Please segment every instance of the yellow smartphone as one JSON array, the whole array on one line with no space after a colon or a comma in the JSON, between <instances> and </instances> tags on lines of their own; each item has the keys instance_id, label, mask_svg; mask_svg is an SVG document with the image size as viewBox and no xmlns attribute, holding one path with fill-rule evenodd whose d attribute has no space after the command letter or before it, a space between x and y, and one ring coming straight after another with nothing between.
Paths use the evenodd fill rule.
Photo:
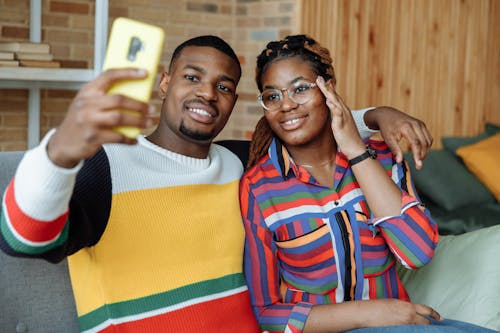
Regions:
<instances>
[{"instance_id":1,"label":"yellow smartphone","mask_svg":"<svg viewBox=\"0 0 500 333\"><path fill-rule=\"evenodd\" d=\"M114 20L111 30L103 66L103 71L108 69L117 68L141 68L147 70L148 74L144 79L138 80L123 81L114 85L108 90L107 94L119 94L145 102L149 102L152 92L154 82L162 52L164 43L165 35L164 31L159 27L148 24L127 18L120 17ZM130 138L136 138L140 133L140 129L136 127L117 127L116 130ZM124 110L122 112L132 112Z\"/></svg>"}]
</instances>

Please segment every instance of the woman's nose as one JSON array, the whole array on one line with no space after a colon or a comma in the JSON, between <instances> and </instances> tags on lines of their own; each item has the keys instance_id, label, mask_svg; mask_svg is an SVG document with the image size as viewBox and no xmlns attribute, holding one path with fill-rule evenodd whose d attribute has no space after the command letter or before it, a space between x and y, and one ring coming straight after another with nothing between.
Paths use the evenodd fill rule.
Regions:
<instances>
[{"instance_id":1,"label":"woman's nose","mask_svg":"<svg viewBox=\"0 0 500 333\"><path fill-rule=\"evenodd\" d=\"M297 107L299 105L291 99L289 91L287 89L283 89L285 90L282 90L282 96L281 109L284 111L289 111Z\"/></svg>"}]
</instances>

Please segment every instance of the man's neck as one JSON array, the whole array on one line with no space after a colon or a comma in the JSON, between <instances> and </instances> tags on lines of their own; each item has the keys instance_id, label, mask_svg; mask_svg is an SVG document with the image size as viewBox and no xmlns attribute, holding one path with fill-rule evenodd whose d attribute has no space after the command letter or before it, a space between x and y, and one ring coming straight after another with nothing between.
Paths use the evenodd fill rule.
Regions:
<instances>
[{"instance_id":1,"label":"man's neck","mask_svg":"<svg viewBox=\"0 0 500 333\"><path fill-rule=\"evenodd\" d=\"M158 129L146 137L147 140L151 142L160 147L179 154L190 157L203 159L207 158L210 148L211 142L203 143L192 141L186 138L181 138L175 134L169 135L166 133L160 133Z\"/></svg>"}]
</instances>

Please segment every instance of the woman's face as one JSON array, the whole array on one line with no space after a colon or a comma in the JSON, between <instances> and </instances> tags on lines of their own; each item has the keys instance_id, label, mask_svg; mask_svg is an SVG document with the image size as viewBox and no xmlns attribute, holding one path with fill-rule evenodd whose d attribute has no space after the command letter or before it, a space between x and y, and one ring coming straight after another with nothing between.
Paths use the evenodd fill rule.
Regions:
<instances>
[{"instance_id":1,"label":"woman's face","mask_svg":"<svg viewBox=\"0 0 500 333\"><path fill-rule=\"evenodd\" d=\"M264 110L265 116L274 133L284 142L286 146L297 146L310 144L324 136L331 135L329 131L330 127L330 120L329 111L326 105L324 96L316 85L306 93L311 95L311 99L303 104L298 104L290 99L289 92L299 94L302 88L309 83L315 83L317 75L309 63L303 60L299 57L292 57L290 58L282 59L270 64L262 76L262 86L265 92L268 89L277 89L281 90L283 98L281 105L276 110ZM283 89L288 87L288 92ZM295 98L298 101L302 98Z\"/></svg>"}]
</instances>

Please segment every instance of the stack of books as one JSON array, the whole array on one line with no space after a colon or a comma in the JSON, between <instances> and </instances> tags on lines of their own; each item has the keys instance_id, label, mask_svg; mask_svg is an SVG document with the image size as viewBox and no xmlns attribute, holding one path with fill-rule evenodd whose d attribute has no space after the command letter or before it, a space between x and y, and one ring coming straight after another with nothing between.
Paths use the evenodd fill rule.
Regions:
<instances>
[{"instance_id":1,"label":"stack of books","mask_svg":"<svg viewBox=\"0 0 500 333\"><path fill-rule=\"evenodd\" d=\"M53 61L53 56L50 52L50 45L45 43L21 42L0 42L0 66L19 67L17 66L26 67L51 68L60 68L60 63L56 61Z\"/></svg>"}]
</instances>

